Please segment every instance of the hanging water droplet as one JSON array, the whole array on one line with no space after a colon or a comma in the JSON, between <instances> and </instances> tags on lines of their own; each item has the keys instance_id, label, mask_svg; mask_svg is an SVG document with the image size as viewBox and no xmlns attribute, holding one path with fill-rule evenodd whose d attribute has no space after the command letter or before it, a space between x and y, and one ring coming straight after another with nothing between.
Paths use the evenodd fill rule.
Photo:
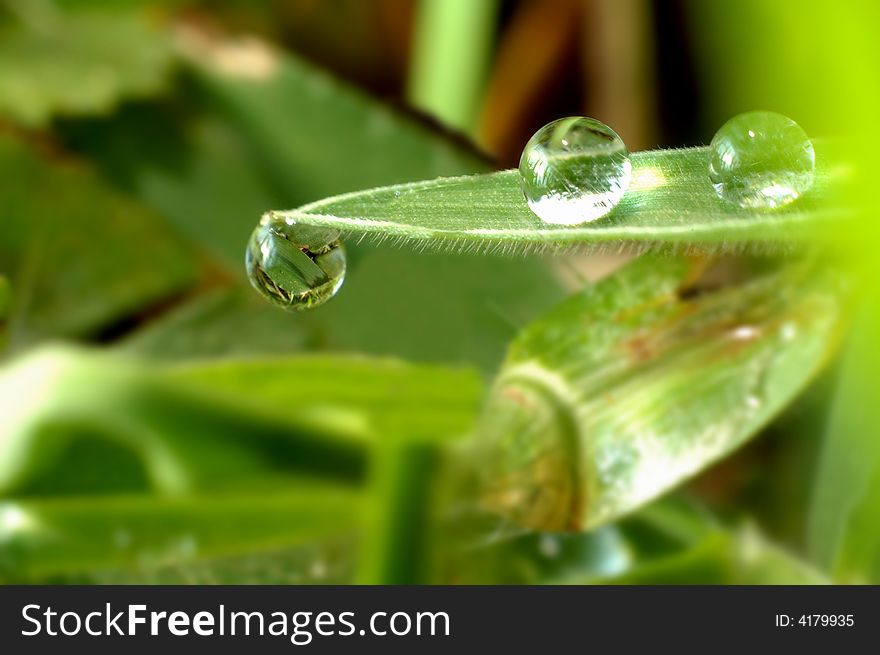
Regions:
<instances>
[{"instance_id":1,"label":"hanging water droplet","mask_svg":"<svg viewBox=\"0 0 880 655\"><path fill-rule=\"evenodd\" d=\"M623 140L609 127L597 120L584 117L571 117L553 121L536 132L524 148L519 165L523 192L531 210L545 223L561 225L574 225L596 220L608 214L624 195L631 179L631 163Z\"/></svg>"},{"instance_id":2,"label":"hanging water droplet","mask_svg":"<svg viewBox=\"0 0 880 655\"><path fill-rule=\"evenodd\" d=\"M332 229L300 225L266 217L261 222L251 236L246 253L246 267L249 278L255 289L272 302L289 309L300 310L316 307L333 297L342 285L346 269L346 255L337 231Z\"/></svg>"},{"instance_id":3,"label":"hanging water droplet","mask_svg":"<svg viewBox=\"0 0 880 655\"><path fill-rule=\"evenodd\" d=\"M814 181L815 155L812 142L799 125L783 115L767 111L755 111L738 115L727 122L717 131L710 145L709 177L719 197L726 201L744 208L777 208L791 203L809 190Z\"/></svg>"}]
</instances>

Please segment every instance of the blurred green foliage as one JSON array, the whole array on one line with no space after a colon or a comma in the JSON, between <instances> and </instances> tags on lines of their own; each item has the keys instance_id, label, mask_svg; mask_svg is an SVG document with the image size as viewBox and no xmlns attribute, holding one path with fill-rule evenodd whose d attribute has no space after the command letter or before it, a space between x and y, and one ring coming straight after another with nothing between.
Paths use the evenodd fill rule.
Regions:
<instances>
[{"instance_id":1,"label":"blurred green foliage","mask_svg":"<svg viewBox=\"0 0 880 655\"><path fill-rule=\"evenodd\" d=\"M75 11L65 11L48 0L25 2L17 0L4 3L13 20L6 20L0 29L0 111L28 127L45 127L55 115L107 114L126 98L152 96L166 89L173 57L170 39L157 23L127 8L106 3L89 7L86 3Z\"/></svg>"}]
</instances>

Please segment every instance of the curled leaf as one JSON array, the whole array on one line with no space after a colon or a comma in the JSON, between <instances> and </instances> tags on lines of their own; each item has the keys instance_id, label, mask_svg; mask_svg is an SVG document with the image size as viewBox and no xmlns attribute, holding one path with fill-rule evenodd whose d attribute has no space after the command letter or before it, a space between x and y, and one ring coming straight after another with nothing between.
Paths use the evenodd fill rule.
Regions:
<instances>
[{"instance_id":1,"label":"curled leaf","mask_svg":"<svg viewBox=\"0 0 880 655\"><path fill-rule=\"evenodd\" d=\"M841 328L842 298L836 278L814 264L798 263L733 286L701 289L692 285L699 270L692 261L643 257L613 276L567 301L519 334L494 385L476 436L486 455L479 458L486 505L522 525L543 530L579 530L606 523L638 507L695 474L738 447L777 414L812 379L835 350Z\"/></svg>"}]
</instances>

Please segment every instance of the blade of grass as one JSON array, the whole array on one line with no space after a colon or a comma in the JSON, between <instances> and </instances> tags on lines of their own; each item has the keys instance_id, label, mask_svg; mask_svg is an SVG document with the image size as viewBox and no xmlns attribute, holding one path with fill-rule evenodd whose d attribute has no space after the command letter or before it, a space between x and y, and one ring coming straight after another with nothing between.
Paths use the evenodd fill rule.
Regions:
<instances>
[{"instance_id":1,"label":"blade of grass","mask_svg":"<svg viewBox=\"0 0 880 655\"><path fill-rule=\"evenodd\" d=\"M608 216L583 226L561 227L541 222L529 209L520 190L518 171L510 170L484 175L438 179L366 190L323 199L292 210L267 212L263 219L332 227L352 236L416 242L417 246L483 251L526 252L540 246L591 245L635 245L644 247L656 244L710 245L714 248L758 241L787 249L805 237L840 229L840 224L832 220L847 212L827 207L823 200L829 191L831 172L819 169L813 190L796 203L779 211L757 211L725 205L715 193L706 174L707 148L639 152L633 155L633 182L621 202Z\"/></svg>"},{"instance_id":2,"label":"blade of grass","mask_svg":"<svg viewBox=\"0 0 880 655\"><path fill-rule=\"evenodd\" d=\"M28 582L43 581L60 576L123 568L135 572L171 564L183 565L205 558L290 546L348 533L356 529L357 496L337 488L323 488L316 485L299 491L273 491L263 494L218 494L172 499L143 496L89 497L0 501L0 582Z\"/></svg>"},{"instance_id":3,"label":"blade of grass","mask_svg":"<svg viewBox=\"0 0 880 655\"><path fill-rule=\"evenodd\" d=\"M424 583L427 570L425 558L428 547L430 501L434 480L436 449L429 444L394 439L384 441L371 451L370 495L365 518L365 538L359 558L357 580L358 584L409 584Z\"/></svg>"},{"instance_id":4,"label":"blade of grass","mask_svg":"<svg viewBox=\"0 0 880 655\"><path fill-rule=\"evenodd\" d=\"M52 347L7 365L0 376L0 494L13 495L58 492L58 480L65 479L70 493L90 492L87 463L94 469L95 441L102 445L98 453L121 453L103 464L109 469L138 462L142 476L121 487L168 495L245 485L266 477L321 476L347 483L361 481L369 444L385 439L440 440L468 431L481 390L480 380L471 370L413 366L394 361L352 357L310 357L216 362L173 367L158 367L102 353ZM93 454L73 460L73 453Z\"/></svg>"},{"instance_id":5,"label":"blade of grass","mask_svg":"<svg viewBox=\"0 0 880 655\"><path fill-rule=\"evenodd\" d=\"M169 367L166 371L167 378L229 402L238 396L240 404L279 417L286 416L292 419L310 414L309 407L316 408L329 415L335 407L363 414L370 440L397 439L437 441L460 436L468 430L475 414L482 391L482 383L477 374L469 368L411 364L395 360L343 355L305 355L299 357L205 362L181 367Z\"/></svg>"}]
</instances>

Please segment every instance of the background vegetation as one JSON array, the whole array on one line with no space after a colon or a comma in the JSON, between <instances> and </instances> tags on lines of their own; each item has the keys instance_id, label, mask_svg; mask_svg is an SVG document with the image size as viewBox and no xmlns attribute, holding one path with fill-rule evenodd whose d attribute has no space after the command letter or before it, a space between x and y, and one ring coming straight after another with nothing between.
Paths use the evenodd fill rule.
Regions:
<instances>
[{"instance_id":1,"label":"background vegetation","mask_svg":"<svg viewBox=\"0 0 880 655\"><path fill-rule=\"evenodd\" d=\"M873 377L878 368L878 231L869 172L878 147L878 8L871 3L605 0L200 1L4 0L0 25L0 508L0 580L7 582L155 582L708 583L880 582L880 427ZM645 184L626 211L637 237L607 234L601 248L539 251L528 242L420 238L419 222L479 228L483 219L522 212L512 173L501 173L404 205L400 230L350 229L348 278L338 298L315 311L293 315L269 306L249 288L242 268L245 243L262 212L322 202L344 218L387 214L387 193L373 187L510 168L535 128L571 113L595 116L615 127L642 164L666 172L666 193ZM743 215L721 228L700 190L702 150L667 153L657 149L703 145L729 116L758 107L788 114L825 144L818 192L787 215ZM703 230L654 253L670 223ZM362 190L355 203L329 196Z\"/></svg>"}]
</instances>

